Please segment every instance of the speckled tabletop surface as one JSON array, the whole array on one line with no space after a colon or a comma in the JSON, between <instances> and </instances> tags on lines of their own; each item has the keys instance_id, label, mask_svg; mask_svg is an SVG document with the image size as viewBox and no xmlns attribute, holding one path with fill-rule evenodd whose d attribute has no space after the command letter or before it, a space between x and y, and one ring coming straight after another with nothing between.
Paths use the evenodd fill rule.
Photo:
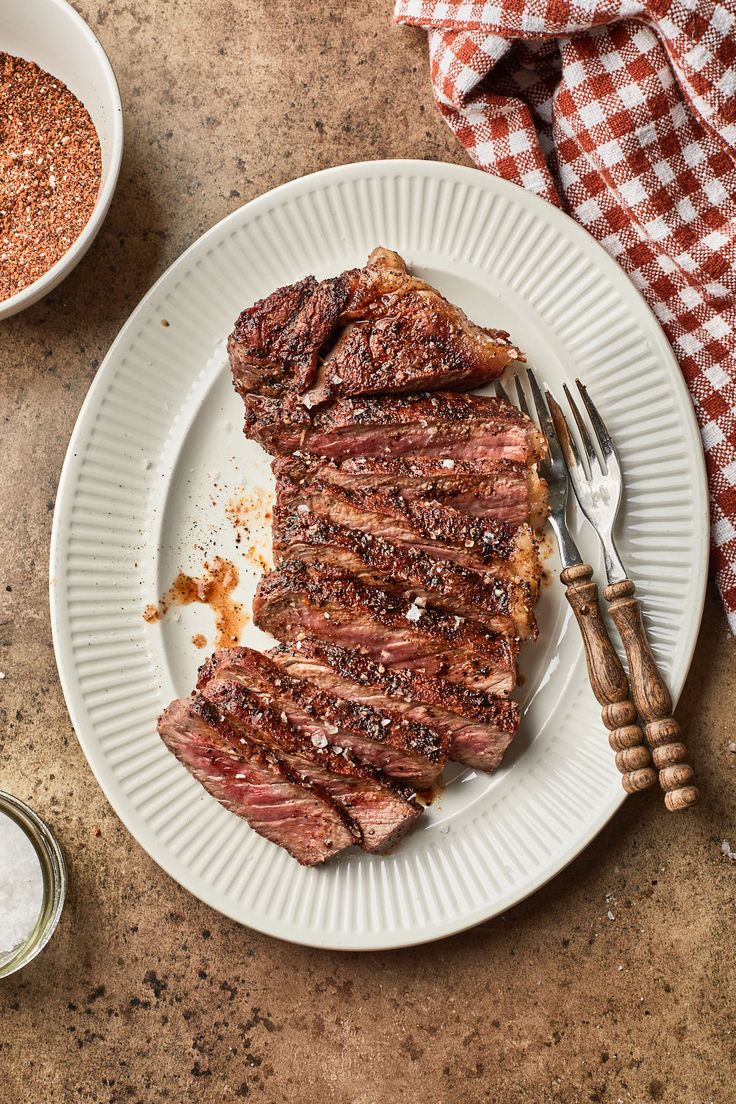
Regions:
<instances>
[{"instance_id":1,"label":"speckled tabletop surface","mask_svg":"<svg viewBox=\"0 0 736 1104\"><path fill-rule=\"evenodd\" d=\"M736 865L721 853L724 838L736 846L734 815L734 646L711 588L696 658L679 709L702 785L702 805L684 818L667 815L656 797L632 798L580 858L537 895L497 920L439 944L385 955L339 955L285 945L237 926L190 897L153 864L120 824L94 781L69 722L55 669L47 605L47 558L55 491L67 442L88 385L120 325L157 276L205 229L245 201L293 177L342 162L385 157L422 157L463 163L465 156L432 106L423 34L390 27L390 0L331 6L315 0L78 0L77 6L104 43L119 79L126 118L126 155L109 219L89 254L66 282L41 303L0 326L2 465L0 469L0 670L0 785L33 804L58 830L72 873L69 899L58 934L34 965L0 985L0 1100L21 1104L150 1104L183 1100L371 1104L394 1100L415 1104L618 1104L732 1104L736 1099L735 988Z\"/></svg>"}]
</instances>

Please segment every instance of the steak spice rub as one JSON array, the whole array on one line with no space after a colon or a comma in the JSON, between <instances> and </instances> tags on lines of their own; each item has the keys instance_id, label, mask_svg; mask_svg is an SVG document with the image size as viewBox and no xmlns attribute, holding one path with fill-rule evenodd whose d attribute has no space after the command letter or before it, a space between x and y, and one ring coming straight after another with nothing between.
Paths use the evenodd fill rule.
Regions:
<instances>
[{"instance_id":1,"label":"steak spice rub","mask_svg":"<svg viewBox=\"0 0 736 1104\"><path fill-rule=\"evenodd\" d=\"M33 63L0 51L0 301L7 299L37 280L65 254L85 227L95 206L101 180L101 151L97 132L86 108L63 83Z\"/></svg>"}]
</instances>

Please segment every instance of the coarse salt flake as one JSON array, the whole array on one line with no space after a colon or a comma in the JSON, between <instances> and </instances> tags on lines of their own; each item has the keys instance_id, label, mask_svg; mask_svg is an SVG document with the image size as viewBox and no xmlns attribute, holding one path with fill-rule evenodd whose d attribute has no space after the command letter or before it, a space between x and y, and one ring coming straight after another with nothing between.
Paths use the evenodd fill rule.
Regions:
<instances>
[{"instance_id":1,"label":"coarse salt flake","mask_svg":"<svg viewBox=\"0 0 736 1104\"><path fill-rule=\"evenodd\" d=\"M10 817L0 813L0 961L6 961L31 935L41 912L43 901L43 875L37 854L27 835Z\"/></svg>"}]
</instances>

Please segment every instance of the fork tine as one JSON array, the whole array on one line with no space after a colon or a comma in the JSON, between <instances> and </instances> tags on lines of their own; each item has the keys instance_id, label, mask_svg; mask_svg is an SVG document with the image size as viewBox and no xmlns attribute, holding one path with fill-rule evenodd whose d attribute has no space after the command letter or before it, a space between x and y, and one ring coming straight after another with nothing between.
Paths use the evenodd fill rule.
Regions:
<instances>
[{"instance_id":1,"label":"fork tine","mask_svg":"<svg viewBox=\"0 0 736 1104\"><path fill-rule=\"evenodd\" d=\"M585 386L576 378L576 384L588 414L603 455L605 459L615 454L615 447L605 424L597 409L590 398Z\"/></svg>"},{"instance_id":2,"label":"fork tine","mask_svg":"<svg viewBox=\"0 0 736 1104\"><path fill-rule=\"evenodd\" d=\"M579 466L580 470L584 472L584 468L576 440L573 434L569 432L569 426L563 413L563 418L565 422L565 425L568 431L568 437L569 445L576 463Z\"/></svg>"},{"instance_id":3,"label":"fork tine","mask_svg":"<svg viewBox=\"0 0 736 1104\"><path fill-rule=\"evenodd\" d=\"M510 405L513 405L509 396L501 382L500 379L495 379L494 384L497 397L501 399Z\"/></svg>"},{"instance_id":4,"label":"fork tine","mask_svg":"<svg viewBox=\"0 0 736 1104\"><path fill-rule=\"evenodd\" d=\"M514 378L517 400L517 404L522 411L527 417L531 418L531 415L524 391L519 375L517 374Z\"/></svg>"},{"instance_id":5,"label":"fork tine","mask_svg":"<svg viewBox=\"0 0 736 1104\"><path fill-rule=\"evenodd\" d=\"M555 437L555 430L540 387L532 370L527 368L527 376L529 381L536 410L541 430L546 436L548 440Z\"/></svg>"},{"instance_id":6,"label":"fork tine","mask_svg":"<svg viewBox=\"0 0 736 1104\"><path fill-rule=\"evenodd\" d=\"M584 420L574 400L568 387L564 383L563 388L580 435L590 468L591 474L600 473L604 473L594 447Z\"/></svg>"}]
</instances>

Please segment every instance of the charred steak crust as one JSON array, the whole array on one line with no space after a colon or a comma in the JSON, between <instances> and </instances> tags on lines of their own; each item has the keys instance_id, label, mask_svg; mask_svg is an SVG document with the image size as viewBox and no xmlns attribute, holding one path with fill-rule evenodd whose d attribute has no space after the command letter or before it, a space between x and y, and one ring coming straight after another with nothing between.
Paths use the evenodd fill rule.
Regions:
<instances>
[{"instance_id":1,"label":"charred steak crust","mask_svg":"<svg viewBox=\"0 0 736 1104\"><path fill-rule=\"evenodd\" d=\"M525 428L536 428L520 410L495 397L446 391L425 393L421 392L404 395L337 399L328 406L314 412L313 418L315 426L320 429L336 429L364 425L415 424L425 419L428 423L437 422L498 421L506 426L515 425Z\"/></svg>"},{"instance_id":2,"label":"charred steak crust","mask_svg":"<svg viewBox=\"0 0 736 1104\"><path fill-rule=\"evenodd\" d=\"M234 381L241 394L252 391L262 394L303 393L304 404L313 406L335 396L479 386L499 375L510 361L523 359L523 354L511 344L505 331L488 329L473 324L460 309L447 301L437 290L409 273L397 253L379 247L372 252L365 266L319 282L313 276L279 289L241 313L228 343Z\"/></svg>"},{"instance_id":3,"label":"charred steak crust","mask_svg":"<svg viewBox=\"0 0 736 1104\"><path fill-rule=\"evenodd\" d=\"M420 666L431 673L442 674L451 682L460 682L473 688L491 690L500 683L507 684L509 666L514 666L518 642L507 637L491 633L479 625L437 610L421 608L384 590L367 586L348 573L291 560L263 578L257 589L253 605L255 623L282 641L297 641L309 636L347 647L361 648L387 666L400 667Z\"/></svg>"},{"instance_id":4,"label":"charred steak crust","mask_svg":"<svg viewBox=\"0 0 736 1104\"><path fill-rule=\"evenodd\" d=\"M297 645L280 644L269 653L285 672L298 675L349 699L377 706L390 702L406 716L430 725L450 740L449 757L478 769L491 770L498 766L518 727L520 710L516 702L454 685L420 671L388 668L356 650L350 650L314 640L306 640Z\"/></svg>"},{"instance_id":5,"label":"charred steak crust","mask_svg":"<svg viewBox=\"0 0 736 1104\"><path fill-rule=\"evenodd\" d=\"M349 489L349 481L332 480L339 469L330 463L305 465L297 459L283 458L273 464L277 479L277 500L281 506L291 503L297 510L415 548L440 561L448 561L478 572L520 579L530 587L533 599L538 593L540 569L536 539L530 527L524 524L515 526L489 519L481 519L429 498L406 498L394 487Z\"/></svg>"},{"instance_id":6,"label":"charred steak crust","mask_svg":"<svg viewBox=\"0 0 736 1104\"><path fill-rule=\"evenodd\" d=\"M349 573L331 568L306 564L299 561L289 561L261 578L254 601L254 618L259 626L268 629L268 620L262 624L262 618L271 600L302 595L313 601L317 609L326 608L332 601L344 610L344 618L349 622L352 610L367 609L387 628L395 626L403 629L425 632L440 643L452 646L470 645L486 648L496 643L497 637L480 626L433 609L423 609L415 620L406 617L414 603L380 588L368 586ZM420 619L422 626L416 627Z\"/></svg>"},{"instance_id":7,"label":"charred steak crust","mask_svg":"<svg viewBox=\"0 0 736 1104\"><path fill-rule=\"evenodd\" d=\"M314 789L304 787L275 756L240 740L216 707L197 694L189 698L172 702L158 720L158 731L165 745L214 798L231 811L244 818L258 834L284 848L302 865L317 865L340 854L354 842L354 837L336 806Z\"/></svg>"},{"instance_id":8,"label":"charred steak crust","mask_svg":"<svg viewBox=\"0 0 736 1104\"><path fill-rule=\"evenodd\" d=\"M314 639L301 641L298 649L292 644L279 644L269 651L268 655L278 667L288 674L294 669L302 666L304 670L320 662L340 677L353 683L380 687L386 695L411 706L416 702L442 706L447 710L487 724L499 724L499 712L510 722L518 711L518 704L512 700L458 686L428 675L424 671L389 668L358 650L345 648Z\"/></svg>"},{"instance_id":9,"label":"charred steak crust","mask_svg":"<svg viewBox=\"0 0 736 1104\"><path fill-rule=\"evenodd\" d=\"M356 843L368 851L380 851L396 842L421 812L412 790L384 779L374 770L345 756L329 743L318 746L306 735L237 679L231 679L226 670L205 684L203 694L227 719L244 741L272 750L293 775L331 800L339 810Z\"/></svg>"},{"instance_id":10,"label":"charred steak crust","mask_svg":"<svg viewBox=\"0 0 736 1104\"><path fill-rule=\"evenodd\" d=\"M278 502L273 515L274 551L277 564L293 559L319 563L348 571L370 586L377 586L412 599L424 599L428 608L444 610L479 623L494 632L505 632L525 638L535 635L536 629L529 587L525 584L507 577L495 577L432 557L420 549L394 543L364 531L332 523Z\"/></svg>"},{"instance_id":11,"label":"charred steak crust","mask_svg":"<svg viewBox=\"0 0 736 1104\"><path fill-rule=\"evenodd\" d=\"M265 394L278 394L286 385L300 391L311 385L316 371L319 351L335 329L350 292L351 283L347 273L342 276L318 282L312 275L292 285L279 289L242 312L228 341L228 350L235 387L242 396L252 389Z\"/></svg>"},{"instance_id":12,"label":"charred steak crust","mask_svg":"<svg viewBox=\"0 0 736 1104\"><path fill-rule=\"evenodd\" d=\"M337 464L302 451L298 456L278 457L273 462L274 471L301 482L308 478L316 478L351 491L393 492L408 500L433 500L464 513L514 525L528 521L540 529L546 520L546 485L534 468L520 462L476 457L472 461L437 457L392 456L350 457Z\"/></svg>"},{"instance_id":13,"label":"charred steak crust","mask_svg":"<svg viewBox=\"0 0 736 1104\"><path fill-rule=\"evenodd\" d=\"M342 460L358 456L435 456L446 459L463 460L481 458L526 462L540 457L545 451L544 439L531 421L518 411L494 398L448 392L382 398L340 399L310 414L297 400L274 398L250 393L246 395L244 432L275 454L290 455L305 450L324 457Z\"/></svg>"},{"instance_id":14,"label":"charred steak crust","mask_svg":"<svg viewBox=\"0 0 736 1104\"><path fill-rule=\"evenodd\" d=\"M211 680L223 674L240 681L274 707L292 714L294 707L300 711L300 726L317 736L317 747L338 746L352 750L357 759L382 767L385 775L420 788L428 786L437 778L445 762L447 740L428 726L408 720L389 704L385 710L369 707L333 694L309 681L290 676L267 655L241 647L221 650L207 660L200 670L198 689L202 692Z\"/></svg>"}]
</instances>

